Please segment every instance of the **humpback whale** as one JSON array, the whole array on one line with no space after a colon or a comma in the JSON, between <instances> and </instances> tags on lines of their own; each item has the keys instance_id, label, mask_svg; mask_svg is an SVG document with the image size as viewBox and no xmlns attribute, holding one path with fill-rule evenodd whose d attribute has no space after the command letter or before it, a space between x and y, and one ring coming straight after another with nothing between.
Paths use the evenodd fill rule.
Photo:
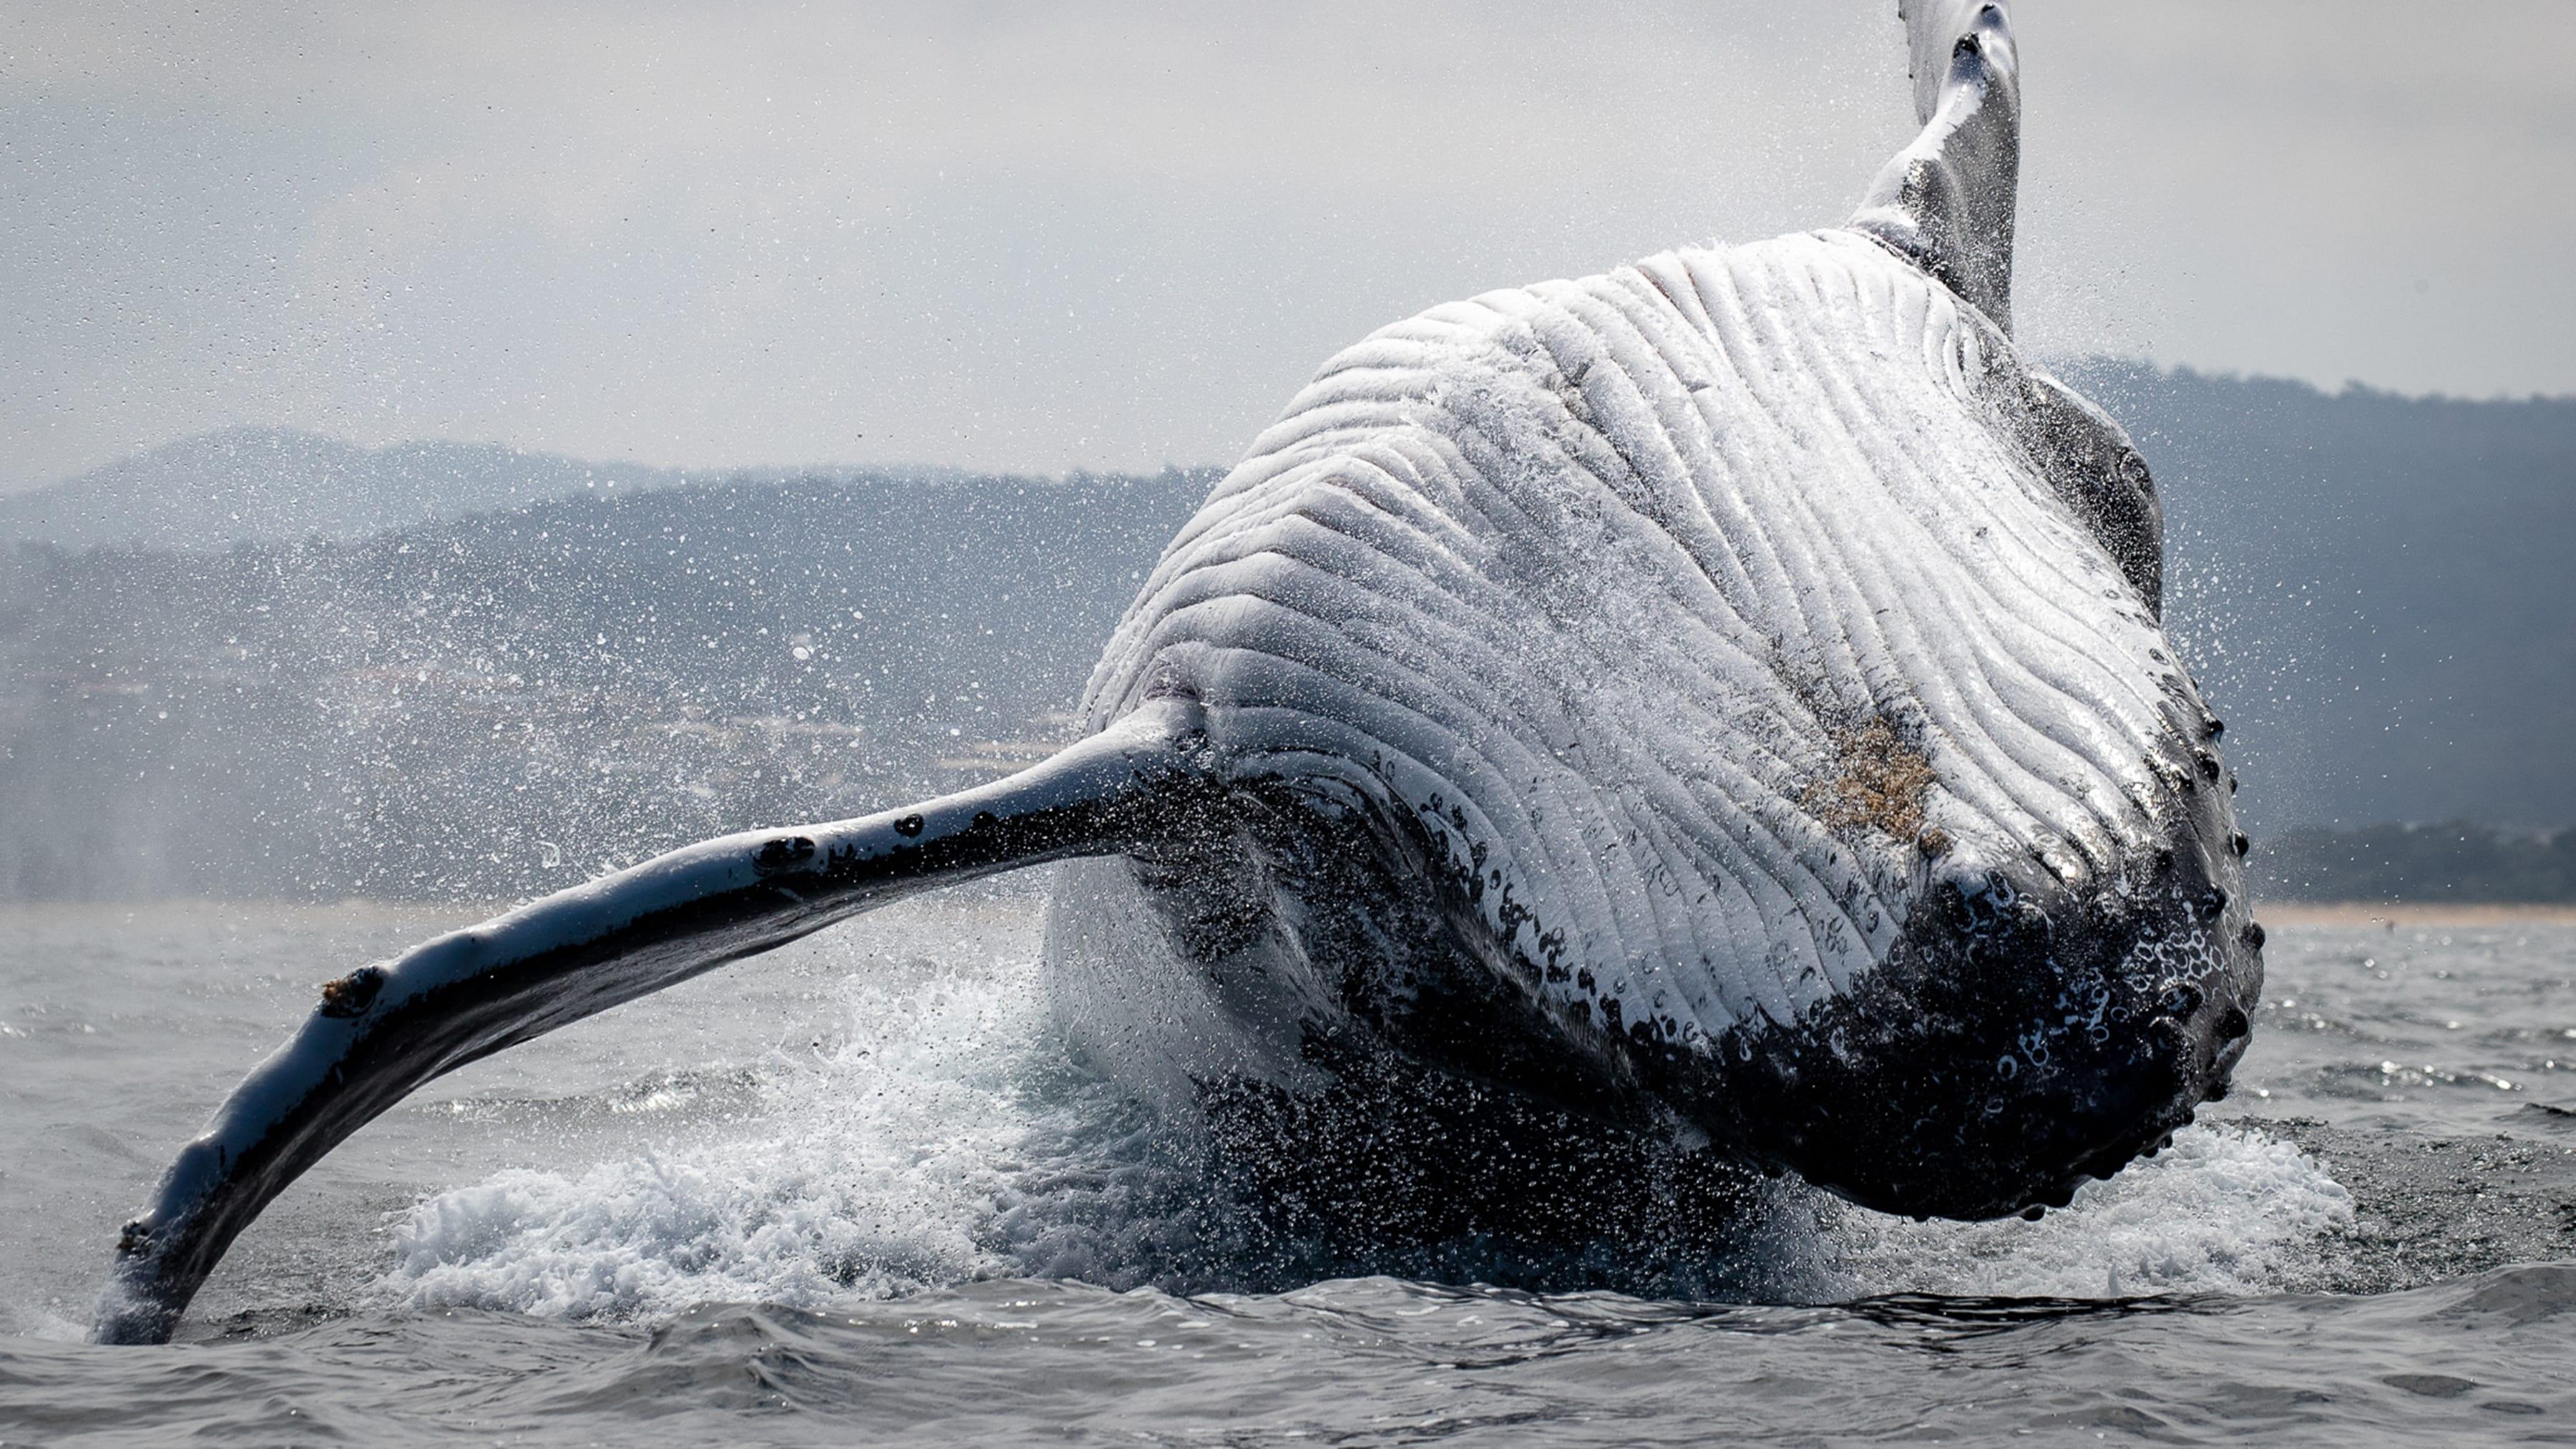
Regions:
<instances>
[{"instance_id":1,"label":"humpback whale","mask_svg":"<svg viewBox=\"0 0 2576 1449\"><path fill-rule=\"evenodd\" d=\"M1469 1103L1527 1103L1803 1179L1872 1209L1973 1219L2043 1209L2155 1147L2228 1085L2263 974L2215 719L2161 627L2161 514L2149 469L2116 422L2014 347L2010 298L2019 136L2018 53L1997 0L1904 0L1919 135L1882 169L1845 225L1736 247L1685 247L1593 276L1493 292L1391 325L1329 360L1166 549L1096 666L1078 743L1001 782L855 819L725 836L589 882L330 981L311 1017L224 1102L123 1233L95 1328L101 1341L162 1341L233 1238L302 1170L424 1081L555 1028L917 892L1061 861L1045 942L1048 990L1082 1049L1159 1100L1299 1104L1358 1079L1467 1084Z\"/></svg>"}]
</instances>

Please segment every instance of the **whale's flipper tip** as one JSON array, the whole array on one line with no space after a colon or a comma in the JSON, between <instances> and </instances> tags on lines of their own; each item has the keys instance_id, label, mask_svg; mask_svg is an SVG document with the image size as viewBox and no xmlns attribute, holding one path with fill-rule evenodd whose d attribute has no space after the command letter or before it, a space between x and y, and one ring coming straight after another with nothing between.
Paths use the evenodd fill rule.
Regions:
<instances>
[{"instance_id":1,"label":"whale's flipper tip","mask_svg":"<svg viewBox=\"0 0 2576 1449\"><path fill-rule=\"evenodd\" d=\"M339 1142L427 1081L478 1058L924 889L1072 856L1114 854L1200 827L1216 794L1195 703L1160 700L1011 778L921 804L830 824L744 833L690 846L438 939L329 983L302 1028L243 1081L201 1134L181 1150L145 1211L125 1226L92 1332L98 1343L164 1343L209 1271L270 1200Z\"/></svg>"},{"instance_id":2,"label":"whale's flipper tip","mask_svg":"<svg viewBox=\"0 0 2576 1449\"><path fill-rule=\"evenodd\" d=\"M2017 185L2019 125L2018 56L2003 0L1901 0L1899 12L1907 27L1916 114L1924 130L1879 173L1851 224L1907 256L2010 332L2010 288Z\"/></svg>"},{"instance_id":3,"label":"whale's flipper tip","mask_svg":"<svg viewBox=\"0 0 2576 1449\"><path fill-rule=\"evenodd\" d=\"M2004 0L1898 0L1899 19L1908 27L1909 75L1913 82L1917 124L1930 125L1953 80L1953 68L1963 36L2001 36L2006 46L2001 63L2011 66L2009 14Z\"/></svg>"}]
</instances>

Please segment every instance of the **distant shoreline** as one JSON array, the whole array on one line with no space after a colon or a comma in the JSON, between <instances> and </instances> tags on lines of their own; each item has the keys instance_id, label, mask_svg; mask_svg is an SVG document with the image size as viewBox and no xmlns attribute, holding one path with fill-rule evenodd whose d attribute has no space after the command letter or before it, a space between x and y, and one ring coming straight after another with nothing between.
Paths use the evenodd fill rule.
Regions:
<instances>
[{"instance_id":1,"label":"distant shoreline","mask_svg":"<svg viewBox=\"0 0 2576 1449\"><path fill-rule=\"evenodd\" d=\"M2362 926L2392 923L2427 926L2488 926L2518 924L2576 925L2576 903L2399 902L2317 902L2292 900L2256 901L2256 915L2270 925Z\"/></svg>"}]
</instances>

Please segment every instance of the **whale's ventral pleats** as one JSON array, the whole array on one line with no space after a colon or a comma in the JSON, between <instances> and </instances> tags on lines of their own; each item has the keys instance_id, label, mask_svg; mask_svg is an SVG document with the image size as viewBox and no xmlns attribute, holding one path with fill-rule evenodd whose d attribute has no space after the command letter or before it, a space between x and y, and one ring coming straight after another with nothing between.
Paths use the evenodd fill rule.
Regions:
<instances>
[{"instance_id":1,"label":"whale's ventral pleats","mask_svg":"<svg viewBox=\"0 0 2576 1449\"><path fill-rule=\"evenodd\" d=\"M1921 135L1887 166L1848 225L1743 246L1678 249L1597 275L1487 293L1388 326L1328 361L1168 546L1088 683L1083 742L998 785L861 819L736 836L672 854L336 981L304 1029L236 1091L123 1237L98 1332L118 1341L162 1338L232 1238L293 1175L412 1088L453 1066L913 891L1044 861L1062 861L1045 946L1053 1004L1088 1062L1125 1080L1246 1190L1322 1201L1301 1153L1407 1189L1408 1220L1486 1231L1436 1175L1445 1141L1609 1194L1633 1143L1804 1179L1887 1212L1987 1217L2051 1205L2159 1143L2229 1082L2262 978L2216 723L2161 627L2161 511L2145 460L2108 414L2020 356L2009 335L2019 62L2003 4L1906 0Z\"/></svg>"}]
</instances>

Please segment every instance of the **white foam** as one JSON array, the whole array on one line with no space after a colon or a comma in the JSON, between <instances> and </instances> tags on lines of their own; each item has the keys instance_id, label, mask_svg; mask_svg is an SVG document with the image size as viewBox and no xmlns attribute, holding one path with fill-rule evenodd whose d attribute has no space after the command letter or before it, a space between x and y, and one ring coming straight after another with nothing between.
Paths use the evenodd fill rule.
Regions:
<instances>
[{"instance_id":1,"label":"white foam","mask_svg":"<svg viewBox=\"0 0 2576 1449\"><path fill-rule=\"evenodd\" d=\"M2243 1127L2205 1126L2183 1129L2160 1157L2135 1163L2109 1181L2088 1183L2069 1206L2035 1222L2014 1219L1974 1224L1911 1221L1855 1211L1838 1215L1825 1230L1824 1256L1838 1296L1910 1291L2013 1296L2112 1297L2191 1293L2254 1294L2287 1286L2318 1261L2323 1235L2353 1219L2352 1196L2302 1150Z\"/></svg>"},{"instance_id":2,"label":"white foam","mask_svg":"<svg viewBox=\"0 0 2576 1449\"><path fill-rule=\"evenodd\" d=\"M884 961L860 962L841 990L848 1034L836 1047L772 1065L749 1114L644 1156L563 1171L518 1169L425 1200L395 1221L396 1264L376 1285L382 1297L420 1307L480 1306L558 1317L667 1315L705 1301L758 1301L819 1308L837 1299L890 1297L986 1276L1070 1277L1108 1285L1221 1286L1228 1276L1187 1171L1159 1156L1142 1115L1105 1084L1074 1071L1048 1021L1031 943L960 945L941 976L885 985ZM2262 1292L2291 1284L2318 1261L2323 1235L2352 1219L2351 1196L2296 1146L2227 1126L2186 1129L2160 1158L2138 1163L2039 1222L1913 1223L1786 1194L1773 1204L1762 1264L1721 1274L1764 1296L1832 1299L1902 1291L2075 1297Z\"/></svg>"},{"instance_id":3,"label":"white foam","mask_svg":"<svg viewBox=\"0 0 2576 1449\"><path fill-rule=\"evenodd\" d=\"M979 1234L1008 1208L1011 1166L1040 1124L1030 1109L1024 1074L1042 1030L1040 996L1021 971L995 979L946 978L888 992L845 987L851 1030L840 1046L769 1077L760 1110L717 1137L575 1172L516 1170L423 1201L396 1224L397 1264L382 1286L419 1306L489 1306L551 1316L672 1312L695 1302L755 1300L810 1306L841 1295L883 1296L1005 1269L1009 1261Z\"/></svg>"}]
</instances>

